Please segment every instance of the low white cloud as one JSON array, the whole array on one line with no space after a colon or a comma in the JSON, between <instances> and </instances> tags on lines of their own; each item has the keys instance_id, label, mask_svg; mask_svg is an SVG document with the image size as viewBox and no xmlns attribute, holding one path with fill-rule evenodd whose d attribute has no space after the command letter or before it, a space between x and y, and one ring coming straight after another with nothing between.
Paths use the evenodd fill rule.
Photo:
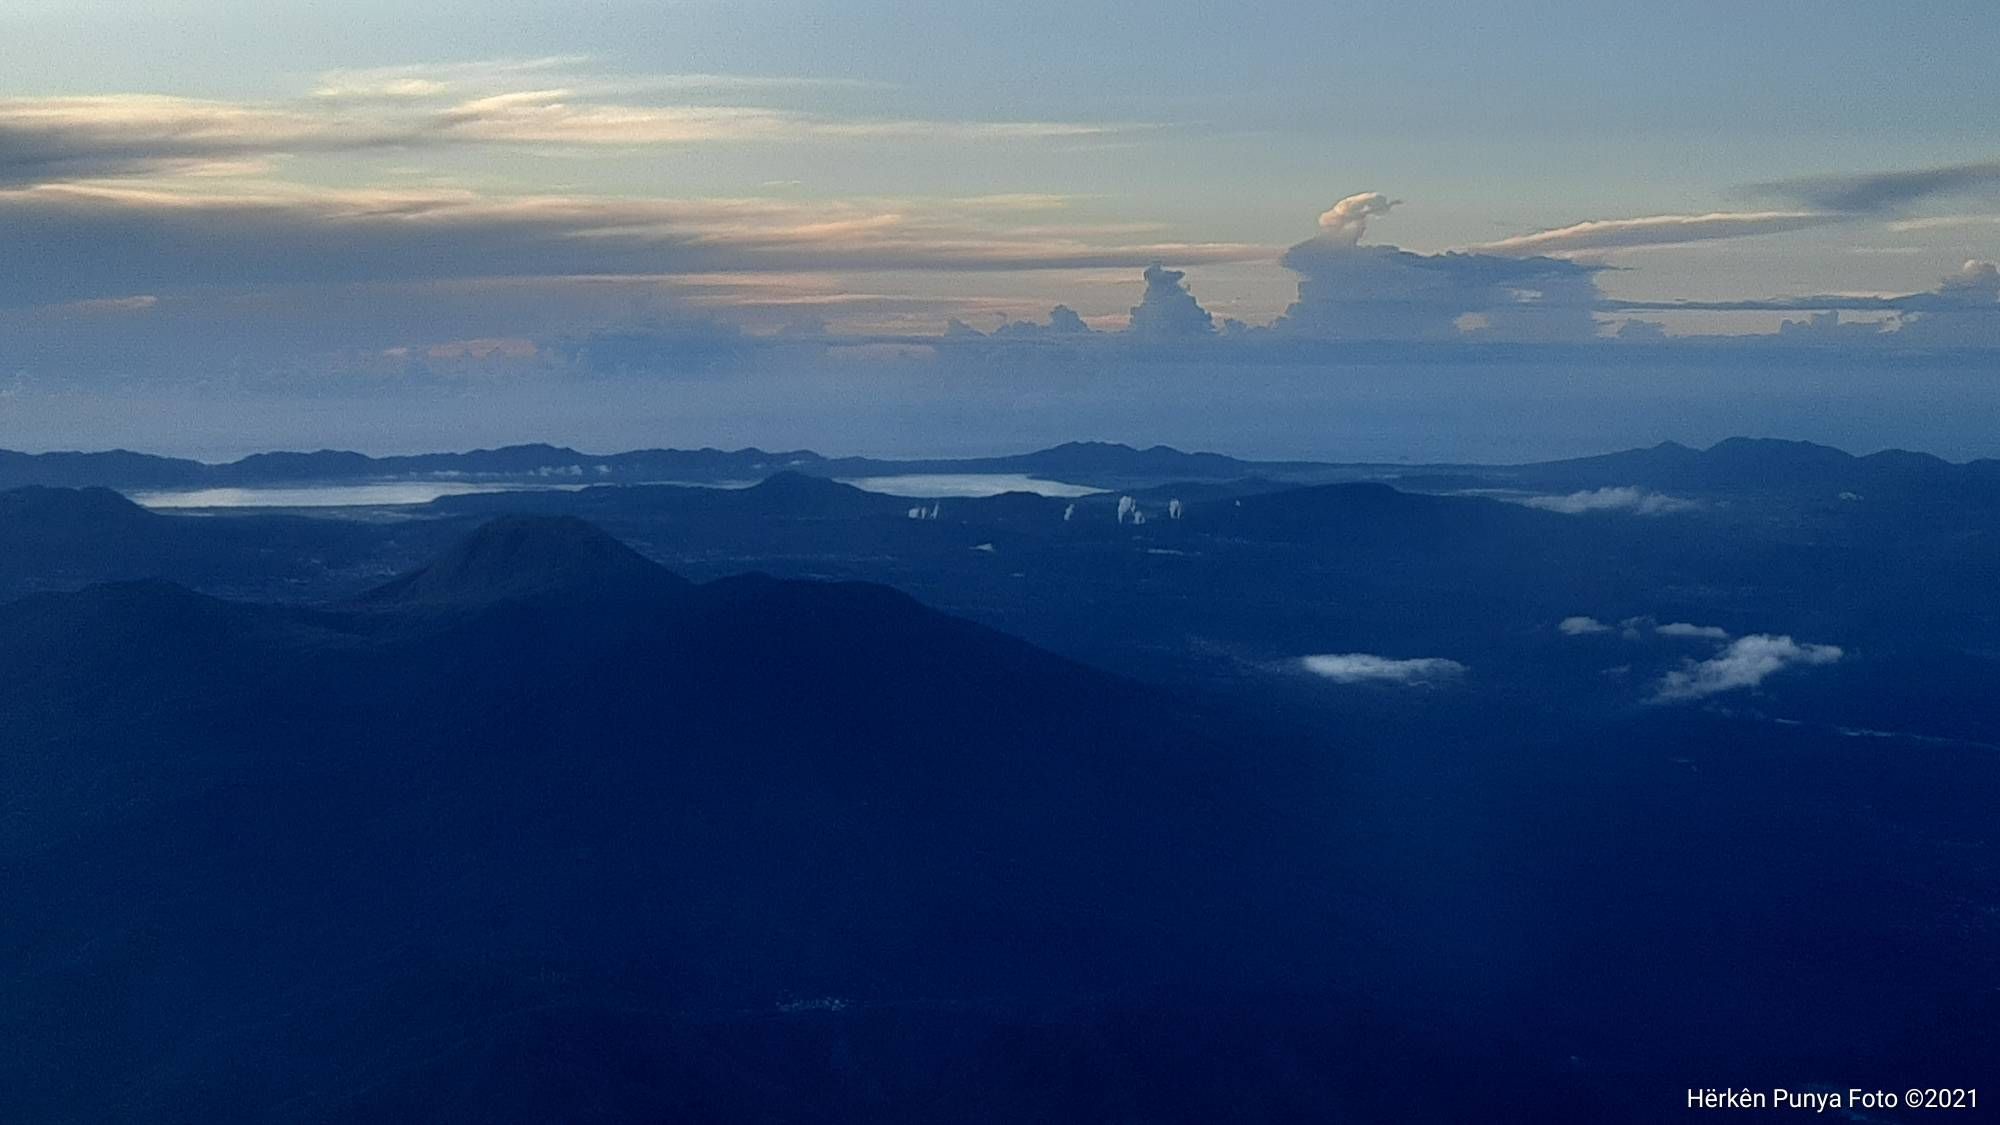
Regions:
<instances>
[{"instance_id":1,"label":"low white cloud","mask_svg":"<svg viewBox=\"0 0 2000 1125\"><path fill-rule=\"evenodd\" d=\"M1302 658L1301 663L1307 671L1338 683L1378 682L1400 684L1428 684L1454 679L1466 673L1468 668L1459 662L1442 658L1395 659L1372 654L1350 653L1311 655Z\"/></svg>"},{"instance_id":2,"label":"low white cloud","mask_svg":"<svg viewBox=\"0 0 2000 1125\"><path fill-rule=\"evenodd\" d=\"M1725 641L1730 637L1729 632L1721 627L1697 625L1685 622L1675 622L1656 626L1655 630L1659 635L1677 638Z\"/></svg>"},{"instance_id":3,"label":"low white cloud","mask_svg":"<svg viewBox=\"0 0 2000 1125\"><path fill-rule=\"evenodd\" d=\"M1698 506L1694 501L1653 492L1633 486L1620 486L1581 491L1569 494L1528 497L1517 501L1526 506L1548 511L1574 515L1604 512L1624 512L1641 515L1658 515L1689 510Z\"/></svg>"},{"instance_id":4,"label":"low white cloud","mask_svg":"<svg viewBox=\"0 0 2000 1125\"><path fill-rule=\"evenodd\" d=\"M1843 650L1835 645L1803 644L1786 635L1756 634L1735 640L1715 656L1703 661L1689 661L1680 669L1667 673L1656 687L1655 700L1665 702L1695 699L1730 691L1756 687L1772 675L1789 668L1830 665L1842 659Z\"/></svg>"},{"instance_id":5,"label":"low white cloud","mask_svg":"<svg viewBox=\"0 0 2000 1125\"><path fill-rule=\"evenodd\" d=\"M1610 631L1611 627L1593 617L1580 615L1568 617L1559 622L1557 627L1560 632L1567 636L1580 636L1596 634Z\"/></svg>"}]
</instances>

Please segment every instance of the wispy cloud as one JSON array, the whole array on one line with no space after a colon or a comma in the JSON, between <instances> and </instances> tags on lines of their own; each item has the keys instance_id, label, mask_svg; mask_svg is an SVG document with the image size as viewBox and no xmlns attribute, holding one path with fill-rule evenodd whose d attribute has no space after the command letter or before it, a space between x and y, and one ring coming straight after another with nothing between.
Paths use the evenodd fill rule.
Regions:
<instances>
[{"instance_id":1,"label":"wispy cloud","mask_svg":"<svg viewBox=\"0 0 2000 1125\"><path fill-rule=\"evenodd\" d=\"M1771 676L1786 669L1828 665L1838 662L1845 654L1837 645L1801 644L1788 635L1755 634L1735 640L1714 657L1700 661L1688 661L1681 669L1668 673L1657 686L1654 699L1661 702L1684 701L1758 686Z\"/></svg>"},{"instance_id":2,"label":"wispy cloud","mask_svg":"<svg viewBox=\"0 0 2000 1125\"><path fill-rule=\"evenodd\" d=\"M1193 263L1268 259L1269 248L1238 244L1169 244L1075 237L1022 237L983 221L981 204L963 207L950 200L812 202L764 199L626 199L567 196L493 197L470 192L282 190L199 194L148 188L68 185L0 191L1 305L42 304L138 291L160 293L193 287L519 277L593 277L835 270L1006 271L1113 267L1138 270L1158 261Z\"/></svg>"},{"instance_id":3,"label":"wispy cloud","mask_svg":"<svg viewBox=\"0 0 2000 1125\"><path fill-rule=\"evenodd\" d=\"M410 143L418 134L409 126L320 114L306 108L230 103L150 95L0 99L0 187L71 180L187 173L212 165L280 153L336 150L354 151Z\"/></svg>"},{"instance_id":4,"label":"wispy cloud","mask_svg":"<svg viewBox=\"0 0 2000 1125\"><path fill-rule=\"evenodd\" d=\"M1612 627L1592 617L1580 615L1565 618L1557 624L1558 631L1567 636L1583 636L1609 632Z\"/></svg>"},{"instance_id":5,"label":"wispy cloud","mask_svg":"<svg viewBox=\"0 0 2000 1125\"><path fill-rule=\"evenodd\" d=\"M810 77L697 74L630 76L593 74L579 58L555 58L328 72L308 95L288 100L232 102L144 94L0 99L0 186L182 174L226 162L310 152L344 152L478 145L592 148L819 142L1003 142L1076 141L1155 127L1135 122L934 119L781 104L825 87L877 88L871 84Z\"/></svg>"},{"instance_id":6,"label":"wispy cloud","mask_svg":"<svg viewBox=\"0 0 2000 1125\"><path fill-rule=\"evenodd\" d=\"M1691 243L1795 231L1839 221L1844 217L1816 211L1757 211L1655 216L1585 221L1469 247L1476 252L1505 255L1563 255L1595 251L1686 245Z\"/></svg>"},{"instance_id":7,"label":"wispy cloud","mask_svg":"<svg viewBox=\"0 0 2000 1125\"><path fill-rule=\"evenodd\" d=\"M538 89L557 83L565 87L582 89L594 96L670 93L693 95L724 95L771 91L848 89L879 90L892 88L880 81L818 76L702 73L622 74L593 71L589 56L562 55L364 68L342 68L322 72L312 91L312 97L339 100L398 100Z\"/></svg>"},{"instance_id":8,"label":"wispy cloud","mask_svg":"<svg viewBox=\"0 0 2000 1125\"><path fill-rule=\"evenodd\" d=\"M1795 200L1824 211L1876 214L1895 211L1941 198L2000 194L2000 161L1982 161L1919 169L1803 177L1752 185L1755 192Z\"/></svg>"}]
</instances>

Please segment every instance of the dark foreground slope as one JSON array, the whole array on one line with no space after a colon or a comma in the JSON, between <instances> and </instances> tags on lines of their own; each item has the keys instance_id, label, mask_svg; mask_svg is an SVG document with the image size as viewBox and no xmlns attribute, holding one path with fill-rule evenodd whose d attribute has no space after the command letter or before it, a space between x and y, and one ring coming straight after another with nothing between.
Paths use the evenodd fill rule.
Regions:
<instances>
[{"instance_id":1,"label":"dark foreground slope","mask_svg":"<svg viewBox=\"0 0 2000 1125\"><path fill-rule=\"evenodd\" d=\"M2000 1034L2000 864L1990 524L1962 518L1927 541L1880 533L1864 505L1841 501L1838 532L1732 543L1698 508L1667 517L1576 515L1357 484L1187 499L1182 519L1116 520L1115 499L947 501L937 520L833 482L785 476L740 492L629 488L490 499L571 514L504 518L333 610L242 604L143 581L0 604L0 1121L1118 1121L1607 1122L1684 1120L1688 1086L1978 1084ZM153 516L96 493L34 493L11 529L49 534L49 558L147 574L152 541L207 544L186 557L214 574L281 575L293 522ZM878 586L736 578L692 585L572 518L601 521L695 575L759 566L902 581L931 601L1124 671L1187 669L1186 690L1225 693L1238 711L1309 732L1303 747L933 612ZM1844 648L1841 658L1693 699L1660 699L1664 679L1766 632ZM1300 667L1307 652L1451 658L1462 671L1425 683L1327 681ZM342 525L381 558L478 516ZM1604 622L1573 636L1556 622L1586 612Z\"/></svg>"},{"instance_id":2,"label":"dark foreground slope","mask_svg":"<svg viewBox=\"0 0 2000 1125\"><path fill-rule=\"evenodd\" d=\"M343 611L302 611L222 602L159 583L105 586L0 606L0 717L6 733L0 932L0 1087L10 1121L1058 1119L1165 1096L1144 1059L1131 1074L1035 1075L1109 1050L1089 1042L1045 1047L1040 1031L1309 985L1329 934L1321 889L1331 789L1324 769L1286 745L1229 731L1147 693L876 588L743 578L692 587L576 521L508 520L486 528L433 564ZM1229 1064L1171 1095L1232 1103Z\"/></svg>"}]
</instances>

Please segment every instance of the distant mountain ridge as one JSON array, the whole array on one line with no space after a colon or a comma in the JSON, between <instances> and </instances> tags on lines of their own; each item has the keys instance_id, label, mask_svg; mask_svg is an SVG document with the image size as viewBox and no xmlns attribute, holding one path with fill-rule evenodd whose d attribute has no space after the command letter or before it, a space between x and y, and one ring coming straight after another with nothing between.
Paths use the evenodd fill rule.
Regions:
<instances>
[{"instance_id":1,"label":"distant mountain ridge","mask_svg":"<svg viewBox=\"0 0 2000 1125\"><path fill-rule=\"evenodd\" d=\"M1928 454L1890 449L1860 456L1816 443L1767 438L1733 437L1700 451L1669 441L1653 447L1582 458L1520 466L1510 473L1525 481L1552 486L1636 485L1661 489L1790 491L1797 489L1904 489L1955 485L2000 486L2000 460L1984 459L1959 464Z\"/></svg>"},{"instance_id":2,"label":"distant mountain ridge","mask_svg":"<svg viewBox=\"0 0 2000 1125\"><path fill-rule=\"evenodd\" d=\"M677 482L757 481L786 470L823 478L934 473L1088 474L1097 476L1228 478L1275 465L1310 469L1311 462L1253 462L1211 453L1187 453L1161 444L1145 449L1104 442L1073 442L1025 454L975 458L887 459L860 457L831 458L809 450L645 449L600 455L542 443L458 452L378 457L338 450L257 453L228 463L211 463L125 451L25 453L0 451L0 488L34 485L159 489L340 482L416 476L626 482Z\"/></svg>"},{"instance_id":3,"label":"distant mountain ridge","mask_svg":"<svg viewBox=\"0 0 2000 1125\"><path fill-rule=\"evenodd\" d=\"M466 451L375 457L351 451L267 452L220 464L127 451L23 453L0 450L0 489L33 485L140 490L350 482L417 477L614 483L757 482L782 472L833 478L951 473L1035 475L1110 486L1172 480L1219 482L1256 476L1315 479L1367 469L1374 476L1475 471L1535 481L1701 486L1759 480L1822 479L1847 475L1859 480L1971 479L2000 482L2000 459L1955 463L1927 454L1891 450L1860 456L1813 443L1736 436L1701 451L1674 442L1589 457L1516 465L1395 465L1326 461L1262 461L1156 445L1144 449L1118 443L1080 440L1022 454L965 458L892 459L826 456L810 450L643 449L601 455L542 443Z\"/></svg>"}]
</instances>

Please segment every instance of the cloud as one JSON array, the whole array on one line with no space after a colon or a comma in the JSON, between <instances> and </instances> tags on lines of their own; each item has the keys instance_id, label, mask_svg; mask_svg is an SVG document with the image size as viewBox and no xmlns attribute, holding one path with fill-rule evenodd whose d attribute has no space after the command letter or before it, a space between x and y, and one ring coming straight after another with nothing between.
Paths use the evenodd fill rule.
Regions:
<instances>
[{"instance_id":1,"label":"cloud","mask_svg":"<svg viewBox=\"0 0 2000 1125\"><path fill-rule=\"evenodd\" d=\"M2000 194L2000 161L1985 161L1911 170L1804 177L1753 185L1754 192L1796 200L1820 210L1851 213L1879 213L1892 212L1943 197Z\"/></svg>"},{"instance_id":2,"label":"cloud","mask_svg":"<svg viewBox=\"0 0 2000 1125\"><path fill-rule=\"evenodd\" d=\"M697 73L638 74L595 74L589 70L589 56L571 55L326 70L319 75L311 97L334 100L400 100L547 88L553 83L581 90L594 97L658 93L709 96L772 91L883 88L883 83L855 79L812 76Z\"/></svg>"},{"instance_id":3,"label":"cloud","mask_svg":"<svg viewBox=\"0 0 2000 1125\"><path fill-rule=\"evenodd\" d=\"M1166 340L1206 337L1215 332L1212 315L1200 305L1184 284L1185 273L1155 264L1146 268L1143 275L1146 287L1140 303L1131 310L1130 331L1135 337L1147 340Z\"/></svg>"},{"instance_id":4,"label":"cloud","mask_svg":"<svg viewBox=\"0 0 2000 1125\"><path fill-rule=\"evenodd\" d=\"M1557 625L1558 631L1567 636L1581 636L1609 632L1611 627L1590 616L1572 616L1564 619Z\"/></svg>"},{"instance_id":5,"label":"cloud","mask_svg":"<svg viewBox=\"0 0 2000 1125\"><path fill-rule=\"evenodd\" d=\"M1049 311L1047 324L1023 320L1016 320L1004 324L992 334L998 338L1031 339L1056 339L1091 335L1093 331L1074 310L1065 305L1058 304Z\"/></svg>"},{"instance_id":6,"label":"cloud","mask_svg":"<svg viewBox=\"0 0 2000 1125\"><path fill-rule=\"evenodd\" d=\"M489 95L444 108L425 119L424 138L442 141L470 141L490 144L647 147L716 143L787 143L808 140L925 140L990 141L1088 138L1121 131L1134 126L1035 121L953 121L897 119L838 119L761 106L653 105L580 101L574 89L556 88Z\"/></svg>"},{"instance_id":7,"label":"cloud","mask_svg":"<svg viewBox=\"0 0 2000 1125\"><path fill-rule=\"evenodd\" d=\"M152 95L112 95L38 98L0 98L0 188L62 180L196 172L214 164L287 152L348 151L387 147L414 140L413 131L384 122L360 123L303 109L241 104Z\"/></svg>"},{"instance_id":8,"label":"cloud","mask_svg":"<svg viewBox=\"0 0 2000 1125\"><path fill-rule=\"evenodd\" d=\"M1805 312L1815 314L1804 320L1783 321L1776 339L1810 344L1845 343L1879 347L1991 347L2000 346L2000 267L1988 260L1970 259L1932 289L1907 294L1827 294L1793 297L1715 301L1605 301L1604 308L1629 310ZM1889 313L1887 317L1857 322L1841 320L1839 312Z\"/></svg>"},{"instance_id":9,"label":"cloud","mask_svg":"<svg viewBox=\"0 0 2000 1125\"><path fill-rule=\"evenodd\" d=\"M0 98L0 187L232 170L229 164L310 152L428 151L472 145L590 148L817 142L1030 142L1092 139L1154 128L1144 123L1011 120L941 120L834 114L773 104L715 103L716 94L747 95L805 91L839 82L807 78L713 75L601 76L582 69L582 58L550 59L328 72L308 97L266 102L232 102L143 94Z\"/></svg>"},{"instance_id":10,"label":"cloud","mask_svg":"<svg viewBox=\"0 0 2000 1125\"><path fill-rule=\"evenodd\" d=\"M1359 245L1370 217L1387 214L1394 202L1373 192L1346 197L1320 217L1321 234L1288 249L1281 262L1300 276L1297 299L1271 328L1279 334L1321 340L1417 341L1477 338L1511 341L1589 340L1597 335L1595 268L1545 256L1515 257L1476 253L1420 254L1386 245ZM1477 329L1467 332L1467 321L1477 321Z\"/></svg>"},{"instance_id":11,"label":"cloud","mask_svg":"<svg viewBox=\"0 0 2000 1125\"><path fill-rule=\"evenodd\" d=\"M1366 232L1367 221L1371 216L1386 215L1397 202L1378 192L1365 192L1345 197L1319 216L1318 223L1324 237L1330 241L1352 246L1358 244Z\"/></svg>"},{"instance_id":12,"label":"cloud","mask_svg":"<svg viewBox=\"0 0 2000 1125\"><path fill-rule=\"evenodd\" d=\"M2000 299L2000 264L1987 260L1972 259L1965 261L1957 272L1942 279L1937 294L1941 297L1970 304L1991 304Z\"/></svg>"},{"instance_id":13,"label":"cloud","mask_svg":"<svg viewBox=\"0 0 2000 1125\"><path fill-rule=\"evenodd\" d=\"M1525 506L1558 513L1575 515L1605 512L1623 512L1650 516L1690 510L1698 506L1696 502L1631 486L1607 487L1567 494L1527 497L1517 501Z\"/></svg>"},{"instance_id":14,"label":"cloud","mask_svg":"<svg viewBox=\"0 0 2000 1125\"><path fill-rule=\"evenodd\" d=\"M1144 266L1158 261L1213 262L1265 259L1270 251L1251 246L1130 244L1016 236L945 200L823 202L758 199L645 199L562 196L494 197L459 191L282 191L200 194L128 187L62 186L0 191L0 306L42 304L136 292L159 294L199 287L517 277L652 277L696 273L856 270L995 271Z\"/></svg>"},{"instance_id":15,"label":"cloud","mask_svg":"<svg viewBox=\"0 0 2000 1125\"><path fill-rule=\"evenodd\" d=\"M1812 211L1767 211L1759 212L1719 212L1691 215L1666 215L1610 220L1591 220L1470 247L1474 252L1503 255L1566 254L1593 251L1684 245L1695 242L1751 236L1800 230L1842 220L1841 216Z\"/></svg>"},{"instance_id":16,"label":"cloud","mask_svg":"<svg viewBox=\"0 0 2000 1125\"><path fill-rule=\"evenodd\" d=\"M1789 668L1830 665L1842 659L1843 649L1833 645L1801 644L1789 636L1758 634L1741 638L1731 643L1716 656L1702 661L1688 661L1681 669L1668 673L1657 686L1655 699L1662 702L1683 701L1756 686L1772 675Z\"/></svg>"},{"instance_id":17,"label":"cloud","mask_svg":"<svg viewBox=\"0 0 2000 1125\"><path fill-rule=\"evenodd\" d=\"M1731 636L1727 630L1716 626L1702 626L1684 622L1677 622L1658 625L1654 631L1662 636L1677 638L1725 641Z\"/></svg>"},{"instance_id":18,"label":"cloud","mask_svg":"<svg viewBox=\"0 0 2000 1125\"><path fill-rule=\"evenodd\" d=\"M562 359L592 373L603 375L652 375L707 371L731 368L752 356L758 345L735 326L709 318L690 318L622 328L610 328L561 337L553 341L552 350Z\"/></svg>"},{"instance_id":19,"label":"cloud","mask_svg":"<svg viewBox=\"0 0 2000 1125\"><path fill-rule=\"evenodd\" d=\"M1362 653L1312 655L1301 658L1301 664L1308 672L1342 684L1374 682L1410 685L1433 684L1462 677L1469 669L1463 663L1443 658L1397 659Z\"/></svg>"}]
</instances>

